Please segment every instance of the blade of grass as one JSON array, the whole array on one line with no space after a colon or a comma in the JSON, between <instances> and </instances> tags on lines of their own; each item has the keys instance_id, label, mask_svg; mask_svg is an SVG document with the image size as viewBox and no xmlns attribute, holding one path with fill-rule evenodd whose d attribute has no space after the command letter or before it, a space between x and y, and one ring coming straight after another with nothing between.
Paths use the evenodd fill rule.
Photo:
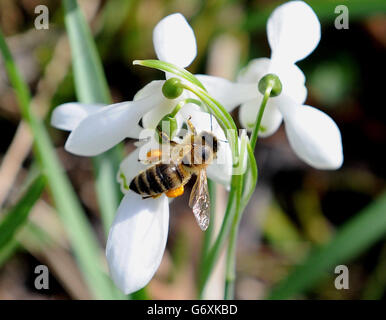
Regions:
<instances>
[{"instance_id":1,"label":"blade of grass","mask_svg":"<svg viewBox=\"0 0 386 320\"><path fill-rule=\"evenodd\" d=\"M356 257L371 245L385 236L386 232L386 193L383 193L380 197L367 207L362 210L342 227L336 234L330 242L323 246L314 250L308 257L303 264L297 267L282 281L274 288L268 297L270 299L288 299L309 289L324 275L329 271L333 274L333 268L337 265L344 263Z\"/></svg>"},{"instance_id":2,"label":"blade of grass","mask_svg":"<svg viewBox=\"0 0 386 320\"><path fill-rule=\"evenodd\" d=\"M22 78L15 64L1 31L0 32L0 50L3 56L6 69L11 83L16 93L22 116L29 126L34 136L34 151L40 165L42 173L46 176L50 191L63 223L69 236L74 252L87 283L96 298L112 298L110 287L110 283L104 276L101 266L100 255L100 251L97 244L97 240L67 177L66 176L57 156L46 129L43 124L30 108L30 101L31 99L28 87Z\"/></svg>"},{"instance_id":3,"label":"blade of grass","mask_svg":"<svg viewBox=\"0 0 386 320\"><path fill-rule=\"evenodd\" d=\"M83 103L103 103L107 104L111 103L111 98L101 62L90 30L76 0L66 0L63 2L65 11L65 23L69 38L72 55L75 84L78 100ZM120 198L120 194L116 178L116 174L122 155L121 148L118 146L99 156L93 158L94 169L96 181L96 190L104 228L106 236L107 236L118 206Z\"/></svg>"},{"instance_id":4,"label":"blade of grass","mask_svg":"<svg viewBox=\"0 0 386 320\"><path fill-rule=\"evenodd\" d=\"M31 209L35 203L40 197L43 191L45 184L45 178L42 176L38 176L31 184L28 189L22 197L12 209L10 209L3 219L0 222L0 253L7 246L9 242L13 240L14 237L17 232L26 222Z\"/></svg>"}]
</instances>

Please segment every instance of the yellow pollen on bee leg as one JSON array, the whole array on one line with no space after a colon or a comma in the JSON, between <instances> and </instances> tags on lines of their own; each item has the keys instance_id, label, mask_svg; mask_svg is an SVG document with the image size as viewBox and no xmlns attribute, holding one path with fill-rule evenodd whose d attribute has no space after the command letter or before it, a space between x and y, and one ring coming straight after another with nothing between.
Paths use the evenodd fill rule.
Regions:
<instances>
[{"instance_id":1,"label":"yellow pollen on bee leg","mask_svg":"<svg viewBox=\"0 0 386 320\"><path fill-rule=\"evenodd\" d=\"M152 149L148 151L146 155L147 157L147 159L155 161L156 160L160 160L162 155L162 151L158 149Z\"/></svg>"},{"instance_id":2,"label":"yellow pollen on bee leg","mask_svg":"<svg viewBox=\"0 0 386 320\"><path fill-rule=\"evenodd\" d=\"M165 193L167 197L174 198L180 196L184 193L184 186L181 186L175 189L171 190L170 190Z\"/></svg>"}]
</instances>

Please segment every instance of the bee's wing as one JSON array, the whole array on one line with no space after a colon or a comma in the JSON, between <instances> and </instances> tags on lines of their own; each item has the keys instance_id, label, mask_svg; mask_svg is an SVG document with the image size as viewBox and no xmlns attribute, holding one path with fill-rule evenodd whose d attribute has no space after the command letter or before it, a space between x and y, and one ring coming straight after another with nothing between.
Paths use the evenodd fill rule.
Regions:
<instances>
[{"instance_id":1,"label":"bee's wing","mask_svg":"<svg viewBox=\"0 0 386 320\"><path fill-rule=\"evenodd\" d=\"M210 213L210 200L207 181L206 170L204 169L199 172L196 181L192 189L189 201L189 205L192 209L198 224L201 230L205 231L209 225Z\"/></svg>"}]
</instances>

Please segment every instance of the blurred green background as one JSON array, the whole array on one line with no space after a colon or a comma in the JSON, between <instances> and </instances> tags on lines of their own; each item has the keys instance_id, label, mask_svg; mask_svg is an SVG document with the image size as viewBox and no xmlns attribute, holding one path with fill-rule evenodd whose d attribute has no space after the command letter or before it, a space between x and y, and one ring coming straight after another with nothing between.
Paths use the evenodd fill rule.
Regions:
<instances>
[{"instance_id":1,"label":"blurred green background","mask_svg":"<svg viewBox=\"0 0 386 320\"><path fill-rule=\"evenodd\" d=\"M258 186L242 219L237 250L236 299L288 298L309 299L385 299L386 271L386 241L385 149L386 129L384 114L384 86L386 35L386 4L385 0L349 1L315 0L307 1L314 9L322 24L322 39L316 51L298 64L306 74L309 93L307 104L320 108L335 120L342 133L345 161L339 171L317 171L301 162L290 149L283 127L272 137L259 140L255 154L259 167ZM113 101L131 100L136 92L150 81L162 78L162 73L131 65L134 59L155 58L152 42L152 29L161 18L173 12L182 12L194 28L198 44L198 57L188 69L192 72L213 74L233 80L240 69L251 59L270 56L265 27L268 14L283 1L189 0L180 1L164 0L79 0L79 5L92 31ZM4 59L0 60L0 299L86 299L96 297L82 273L84 267L74 252L72 238L45 188L45 181L33 179L39 172L31 147L33 137L23 122L18 101L5 73ZM64 19L66 12L60 1L26 0L0 0L0 26L14 59L31 91L32 98L30 106L44 122L61 163L72 184L99 242L96 253L102 266L106 218L101 217L100 206L109 205L98 202L93 167L103 166L103 159L94 161L67 153L63 148L67 134L49 127L50 111L59 104L77 99L70 51ZM185 195L172 203L169 240L162 264L156 275L140 298L169 299L195 299L195 286L202 234L195 224ZM35 267L40 264L48 265L50 272L50 290L35 290ZM34 29L35 7L44 3L49 9L49 30ZM334 267L341 264L347 265L350 273L348 290L336 290ZM349 10L349 30L337 30L334 25L336 5L345 4ZM221 298L223 264L221 260L205 297ZM219 203L225 202L225 191L218 189ZM133 149L132 141L127 141L124 147L125 154Z\"/></svg>"}]
</instances>

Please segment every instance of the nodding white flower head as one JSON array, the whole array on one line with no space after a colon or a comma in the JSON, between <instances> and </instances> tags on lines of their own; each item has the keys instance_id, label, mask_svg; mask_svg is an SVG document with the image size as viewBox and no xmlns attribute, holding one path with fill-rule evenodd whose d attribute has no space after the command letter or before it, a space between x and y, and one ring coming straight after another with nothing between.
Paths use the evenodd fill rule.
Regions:
<instances>
[{"instance_id":1,"label":"nodding white flower head","mask_svg":"<svg viewBox=\"0 0 386 320\"><path fill-rule=\"evenodd\" d=\"M127 183L145 167L140 161L150 148L156 149L158 144L153 137L144 145L127 156L121 164L118 176L118 180L125 195L120 205L108 237L106 252L110 272L115 283L124 293L131 293L145 286L153 276L161 261L165 247L168 232L169 210L168 200L165 195L155 199L142 200L140 196L128 190ZM154 130L162 119L176 108L178 103L192 97L190 93L184 92L174 99L166 98L162 90L165 80L153 81L140 90L131 101L104 106L96 104L66 103L55 108L51 120L53 126L71 132L65 145L66 151L83 156L94 156L106 151L126 138L143 139L143 129ZM196 42L193 30L181 14L177 13L166 17L157 24L153 32L153 42L158 59L186 68L196 57ZM186 119L190 118L199 133L201 130L212 131L218 138L220 142L217 160L207 168L208 177L218 182L229 186L232 170L232 160L230 147L225 141L225 136L216 120L191 103L187 103L180 109L175 118L179 130ZM233 108L243 101L235 99L224 87L231 87L232 83L227 80L211 76L197 75L199 79L213 96L227 104L228 108ZM245 86L239 86L244 93L243 98L251 92L244 89ZM171 76L166 73L166 79ZM142 119L142 128L139 124Z\"/></svg>"},{"instance_id":2,"label":"nodding white flower head","mask_svg":"<svg viewBox=\"0 0 386 320\"><path fill-rule=\"evenodd\" d=\"M308 164L319 169L337 169L342 165L343 155L340 131L333 120L322 112L311 107L303 106L307 95L307 90L305 86L305 77L302 71L296 66L296 62L305 58L314 50L320 41L321 33L319 20L309 5L302 1L289 1L275 9L267 21L267 34L271 52L271 58L261 58L252 60L240 73L237 80L239 84L254 84L256 96L252 99L246 97L240 107L239 116L242 126L249 130L253 129L263 96L257 89L259 81L267 74L274 74L278 76L282 85L282 91L279 96L270 98L265 109L260 127L259 136L266 137L272 135L279 127L284 119L285 127L290 144L297 155Z\"/></svg>"},{"instance_id":3,"label":"nodding white flower head","mask_svg":"<svg viewBox=\"0 0 386 320\"><path fill-rule=\"evenodd\" d=\"M106 248L106 254L112 278L118 287L125 293L130 293L143 287L151 280L161 261L165 247L168 233L169 217L169 200L164 194L158 198L142 200L140 196L129 189L129 183L140 171L145 169L146 165L141 161L146 161L149 150L160 149L159 142L155 139L154 130L144 130L140 138L144 138L144 143L139 142L137 148L122 161L117 177L122 191L125 195L118 210L117 215L110 230ZM224 141L225 136L217 121L208 114L200 111L194 105L189 108L181 110L182 117L191 121L198 133L209 128L218 139L219 143L216 162L208 166L207 171L208 177L219 183L229 184L232 172L232 155L228 144Z\"/></svg>"}]
</instances>

